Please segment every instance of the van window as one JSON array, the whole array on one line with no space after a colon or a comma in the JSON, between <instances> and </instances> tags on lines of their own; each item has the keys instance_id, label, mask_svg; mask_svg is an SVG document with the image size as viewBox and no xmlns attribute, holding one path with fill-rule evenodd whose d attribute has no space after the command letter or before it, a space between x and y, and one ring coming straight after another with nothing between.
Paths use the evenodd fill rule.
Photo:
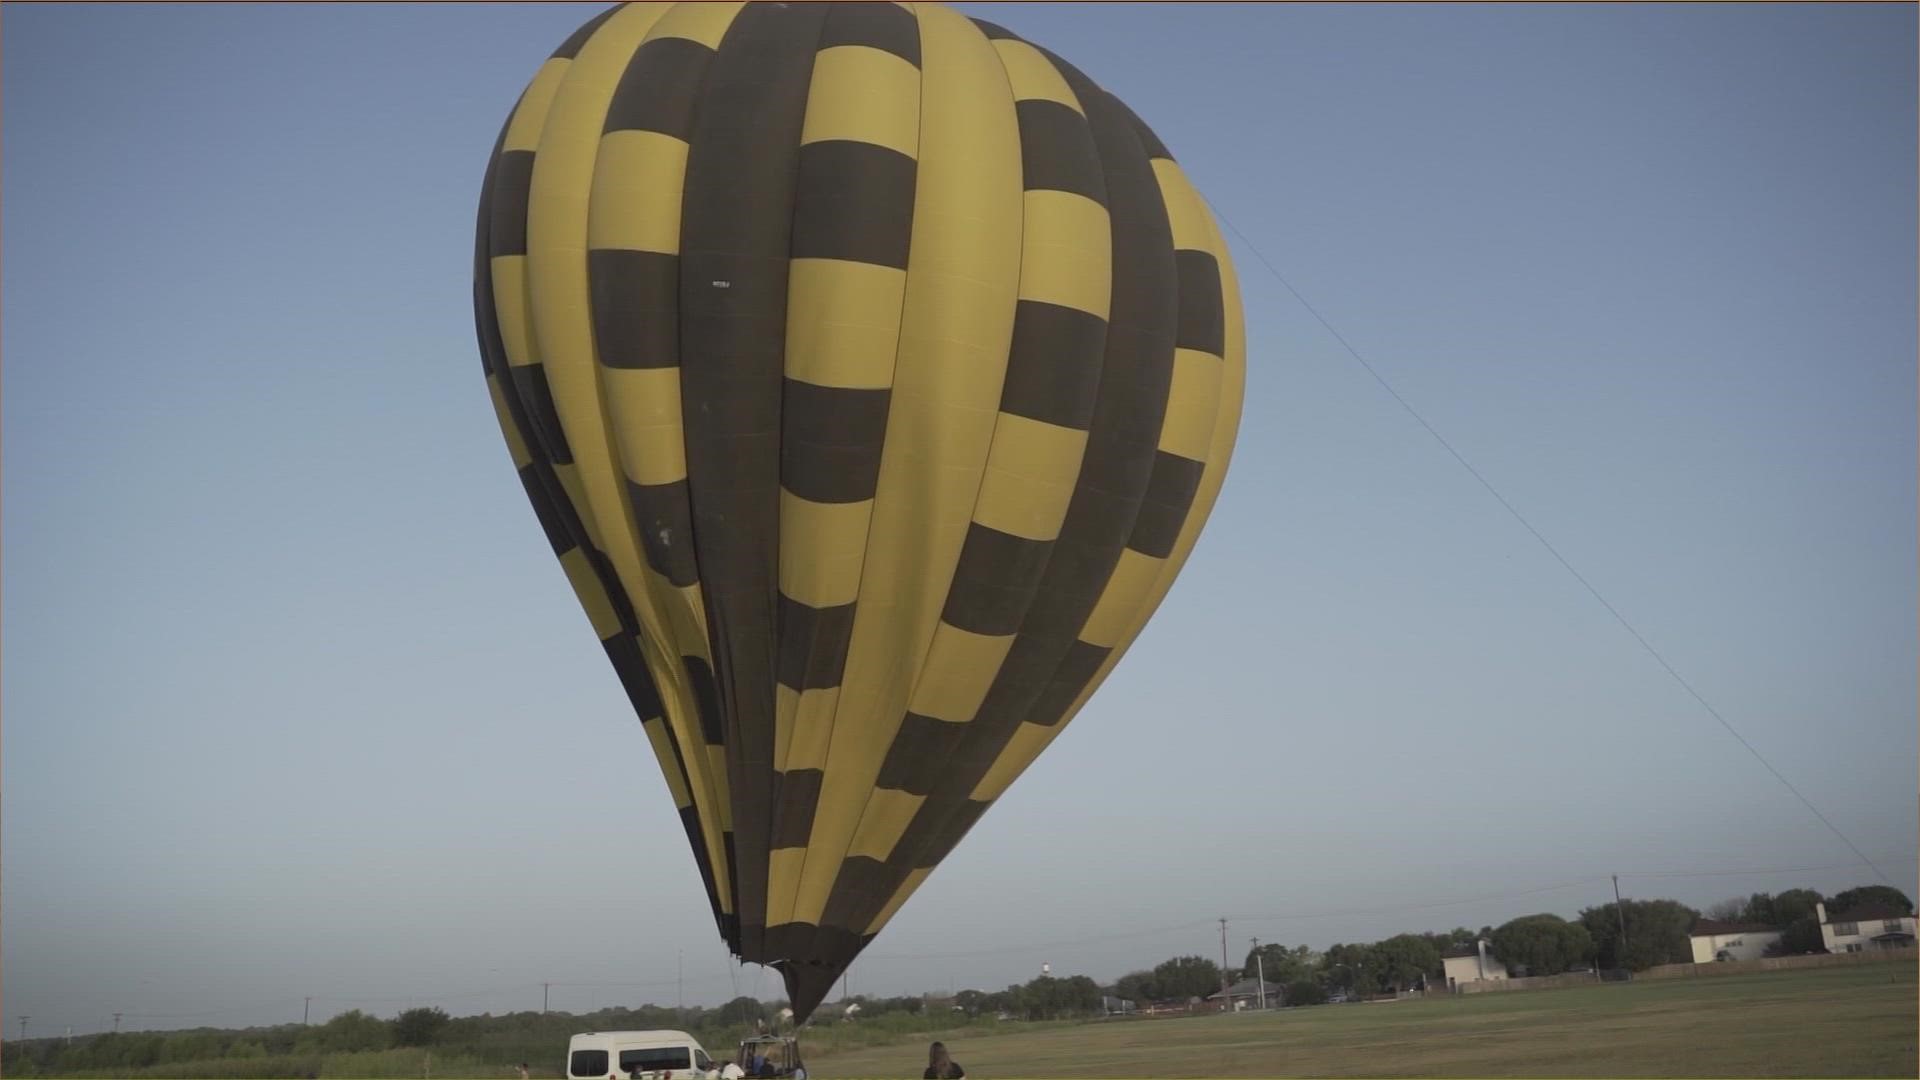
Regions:
<instances>
[{"instance_id":1,"label":"van window","mask_svg":"<svg viewBox=\"0 0 1920 1080\"><path fill-rule=\"evenodd\" d=\"M702 1071L706 1071L712 1068L711 1060L704 1050L695 1049L695 1067Z\"/></svg>"},{"instance_id":2,"label":"van window","mask_svg":"<svg viewBox=\"0 0 1920 1080\"><path fill-rule=\"evenodd\" d=\"M637 1049L624 1049L619 1052L619 1071L625 1075L636 1071L688 1070L691 1066L690 1051L686 1046L674 1047L653 1047Z\"/></svg>"},{"instance_id":3,"label":"van window","mask_svg":"<svg viewBox=\"0 0 1920 1080\"><path fill-rule=\"evenodd\" d=\"M608 1051L603 1049L591 1050L576 1050L570 1055L569 1074L579 1077L589 1076L596 1077L606 1074L609 1063Z\"/></svg>"}]
</instances>

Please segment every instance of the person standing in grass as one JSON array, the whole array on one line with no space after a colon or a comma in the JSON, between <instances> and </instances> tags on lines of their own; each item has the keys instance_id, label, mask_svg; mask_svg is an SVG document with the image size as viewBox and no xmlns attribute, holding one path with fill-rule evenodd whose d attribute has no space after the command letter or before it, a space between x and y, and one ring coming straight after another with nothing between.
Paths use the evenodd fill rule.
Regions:
<instances>
[{"instance_id":1,"label":"person standing in grass","mask_svg":"<svg viewBox=\"0 0 1920 1080\"><path fill-rule=\"evenodd\" d=\"M962 1067L952 1059L946 1047L940 1042L933 1042L929 1049L929 1064L923 1075L923 1080L962 1080L966 1075Z\"/></svg>"}]
</instances>

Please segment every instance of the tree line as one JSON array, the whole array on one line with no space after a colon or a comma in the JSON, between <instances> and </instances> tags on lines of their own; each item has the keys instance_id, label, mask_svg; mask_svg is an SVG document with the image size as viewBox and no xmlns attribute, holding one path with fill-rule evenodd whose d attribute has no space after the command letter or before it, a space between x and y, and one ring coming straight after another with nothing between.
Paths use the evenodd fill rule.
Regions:
<instances>
[{"instance_id":1,"label":"tree line","mask_svg":"<svg viewBox=\"0 0 1920 1080\"><path fill-rule=\"evenodd\" d=\"M1287 1005L1314 1005L1335 997L1385 994L1425 987L1442 978L1444 955L1483 942L1516 975L1550 975L1587 967L1641 971L1660 964L1692 962L1689 934L1703 913L1669 898L1586 907L1572 920L1548 912L1522 916L1496 927L1399 934L1371 943L1336 943L1323 950L1272 943L1248 951L1240 965L1228 970L1200 954L1175 956L1104 985L1085 975L1042 976L995 991L966 989L953 996L857 997L821 1008L812 1023L831 1026L845 1019L847 1004L859 1004L851 1024L904 1034L980 1022L1070 1020L1103 1014L1110 1000L1185 1004L1214 995L1223 983L1263 975ZM440 1075L493 1075L528 1061L536 1075L550 1075L569 1036L582 1030L685 1029L724 1060L741 1034L778 1027L786 1003L741 996L714 1008L619 1007L584 1015L539 1012L453 1017L437 1007L411 1008L387 1019L352 1009L317 1025L121 1033L11 1041L0 1047L0 1072L10 1076L79 1075L317 1077L329 1058L424 1048L449 1067ZM1730 899L1707 907L1706 918L1781 928L1783 937L1770 951L1780 956L1823 951L1815 904L1825 901L1831 915L1866 906L1890 907L1911 915L1915 905L1903 892L1886 886L1862 886L1827 897L1805 887Z\"/></svg>"},{"instance_id":2,"label":"tree line","mask_svg":"<svg viewBox=\"0 0 1920 1080\"><path fill-rule=\"evenodd\" d=\"M1422 987L1443 978L1443 957L1457 949L1472 949L1485 940L1489 951L1517 975L1550 975L1592 968L1637 971L1664 964L1693 962L1690 934L1703 913L1670 898L1607 903L1584 909L1572 920L1550 913L1526 915L1475 931L1462 926L1446 932L1404 933L1369 943L1338 943L1317 951L1306 945L1265 944L1248 951L1241 965L1224 973L1230 982L1264 975L1267 983L1281 987L1287 1004L1317 1004L1334 996L1386 994ZM1783 937L1767 951L1772 955L1797 955L1824 951L1815 905L1824 901L1832 914L1867 905L1891 907L1911 915L1914 903L1901 890L1872 884L1846 890L1827 898L1814 889L1798 888L1775 894L1762 892L1713 904L1704 915L1711 919L1779 928ZM1114 996L1142 1003L1188 1001L1217 994L1224 974L1218 964L1198 955L1177 957L1121 977L1114 986Z\"/></svg>"}]
</instances>

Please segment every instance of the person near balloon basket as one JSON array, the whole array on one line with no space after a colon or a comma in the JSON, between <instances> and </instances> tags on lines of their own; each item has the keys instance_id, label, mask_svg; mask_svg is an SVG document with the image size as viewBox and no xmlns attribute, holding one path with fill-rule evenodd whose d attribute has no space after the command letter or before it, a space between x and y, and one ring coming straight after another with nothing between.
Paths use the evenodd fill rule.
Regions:
<instances>
[{"instance_id":1,"label":"person near balloon basket","mask_svg":"<svg viewBox=\"0 0 1920 1080\"><path fill-rule=\"evenodd\" d=\"M951 1056L944 1044L940 1042L933 1042L929 1049L929 1064L923 1075L923 1080L963 1080L966 1075L965 1071Z\"/></svg>"}]
</instances>

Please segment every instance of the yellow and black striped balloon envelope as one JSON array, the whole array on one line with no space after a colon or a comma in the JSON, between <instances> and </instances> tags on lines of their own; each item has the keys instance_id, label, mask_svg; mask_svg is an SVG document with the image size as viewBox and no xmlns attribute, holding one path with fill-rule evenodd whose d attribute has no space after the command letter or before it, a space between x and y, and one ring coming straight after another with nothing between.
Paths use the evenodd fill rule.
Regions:
<instances>
[{"instance_id":1,"label":"yellow and black striped balloon envelope","mask_svg":"<svg viewBox=\"0 0 1920 1080\"><path fill-rule=\"evenodd\" d=\"M487 169L479 217L475 283L478 331L492 398L525 490L657 753L725 938L737 957L782 970L796 1015L805 1019L857 954L1087 700L1159 604L1190 551L1221 486L1241 409L1245 347L1236 281L1217 225L1161 141L1124 105L1054 53L936 3L629 3L583 25L538 71L509 117Z\"/></svg>"}]
</instances>

